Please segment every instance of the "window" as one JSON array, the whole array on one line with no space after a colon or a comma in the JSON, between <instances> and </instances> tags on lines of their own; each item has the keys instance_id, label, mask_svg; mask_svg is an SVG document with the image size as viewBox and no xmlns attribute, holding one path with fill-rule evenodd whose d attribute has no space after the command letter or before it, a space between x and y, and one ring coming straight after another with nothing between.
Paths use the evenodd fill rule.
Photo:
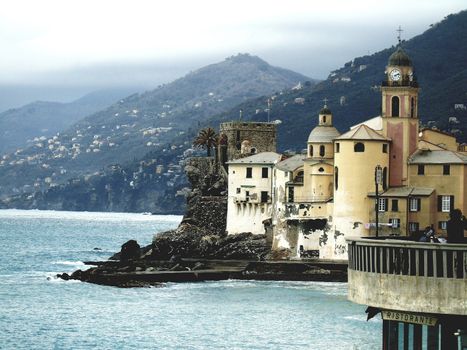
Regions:
<instances>
[{"instance_id":1,"label":"window","mask_svg":"<svg viewBox=\"0 0 467 350\"><path fill-rule=\"evenodd\" d=\"M354 148L354 152L363 152L365 151L365 147L363 143L359 142L357 143L355 143Z\"/></svg>"},{"instance_id":2,"label":"window","mask_svg":"<svg viewBox=\"0 0 467 350\"><path fill-rule=\"evenodd\" d=\"M420 175L424 175L425 173L425 166L423 165L418 165L418 169L417 174Z\"/></svg>"},{"instance_id":3,"label":"window","mask_svg":"<svg viewBox=\"0 0 467 350\"><path fill-rule=\"evenodd\" d=\"M336 146L335 152L338 153L340 152L340 143L337 143L335 144Z\"/></svg>"},{"instance_id":4,"label":"window","mask_svg":"<svg viewBox=\"0 0 467 350\"><path fill-rule=\"evenodd\" d=\"M392 108L391 112L392 112L391 116L394 117L399 117L399 97L395 96L393 98L392 96L391 102Z\"/></svg>"},{"instance_id":5,"label":"window","mask_svg":"<svg viewBox=\"0 0 467 350\"><path fill-rule=\"evenodd\" d=\"M400 228L400 219L398 218L392 218L389 220L389 224L390 223L392 228Z\"/></svg>"},{"instance_id":6,"label":"window","mask_svg":"<svg viewBox=\"0 0 467 350\"><path fill-rule=\"evenodd\" d=\"M268 169L267 167L263 167L262 170L262 178L268 178Z\"/></svg>"},{"instance_id":7,"label":"window","mask_svg":"<svg viewBox=\"0 0 467 350\"><path fill-rule=\"evenodd\" d=\"M388 153L388 144L383 144L382 147L382 152L384 153Z\"/></svg>"},{"instance_id":8,"label":"window","mask_svg":"<svg viewBox=\"0 0 467 350\"><path fill-rule=\"evenodd\" d=\"M338 190L338 167L335 167L334 176L335 177L334 182L335 186L335 190Z\"/></svg>"},{"instance_id":9,"label":"window","mask_svg":"<svg viewBox=\"0 0 467 350\"><path fill-rule=\"evenodd\" d=\"M438 229L445 230L447 229L447 221L439 221L438 224Z\"/></svg>"},{"instance_id":10,"label":"window","mask_svg":"<svg viewBox=\"0 0 467 350\"><path fill-rule=\"evenodd\" d=\"M251 154L255 154L257 152L256 148L252 147L250 151Z\"/></svg>"},{"instance_id":11,"label":"window","mask_svg":"<svg viewBox=\"0 0 467 350\"><path fill-rule=\"evenodd\" d=\"M443 165L443 175L450 175L450 165Z\"/></svg>"},{"instance_id":12,"label":"window","mask_svg":"<svg viewBox=\"0 0 467 350\"><path fill-rule=\"evenodd\" d=\"M385 167L383 168L382 179L382 184L383 190L387 190L387 171L388 173L387 167Z\"/></svg>"},{"instance_id":13,"label":"window","mask_svg":"<svg viewBox=\"0 0 467 350\"><path fill-rule=\"evenodd\" d=\"M409 231L412 232L418 232L419 230L419 223L417 222L409 222Z\"/></svg>"},{"instance_id":14,"label":"window","mask_svg":"<svg viewBox=\"0 0 467 350\"><path fill-rule=\"evenodd\" d=\"M252 178L252 169L251 167L247 167L246 170L246 178Z\"/></svg>"},{"instance_id":15,"label":"window","mask_svg":"<svg viewBox=\"0 0 467 350\"><path fill-rule=\"evenodd\" d=\"M317 170L321 173L322 172L324 172L324 168L322 167L321 167Z\"/></svg>"},{"instance_id":16,"label":"window","mask_svg":"<svg viewBox=\"0 0 467 350\"><path fill-rule=\"evenodd\" d=\"M386 198L379 198L378 207L378 211L381 212L385 212L387 211L388 203L388 199Z\"/></svg>"},{"instance_id":17,"label":"window","mask_svg":"<svg viewBox=\"0 0 467 350\"><path fill-rule=\"evenodd\" d=\"M320 149L319 151L320 157L324 157L325 153L325 147L324 145L320 145Z\"/></svg>"},{"instance_id":18,"label":"window","mask_svg":"<svg viewBox=\"0 0 467 350\"><path fill-rule=\"evenodd\" d=\"M294 187L290 186L289 188L288 186L288 202L294 202Z\"/></svg>"},{"instance_id":19,"label":"window","mask_svg":"<svg viewBox=\"0 0 467 350\"><path fill-rule=\"evenodd\" d=\"M421 207L421 199L419 198L410 198L409 203L410 211L412 212L416 212L420 211Z\"/></svg>"},{"instance_id":20,"label":"window","mask_svg":"<svg viewBox=\"0 0 467 350\"><path fill-rule=\"evenodd\" d=\"M324 115L322 119L324 124L325 122L326 124L326 116Z\"/></svg>"},{"instance_id":21,"label":"window","mask_svg":"<svg viewBox=\"0 0 467 350\"><path fill-rule=\"evenodd\" d=\"M313 155L313 147L311 144L309 147L309 154L311 158Z\"/></svg>"},{"instance_id":22,"label":"window","mask_svg":"<svg viewBox=\"0 0 467 350\"><path fill-rule=\"evenodd\" d=\"M414 118L415 116L415 99L413 96L411 99L410 108L410 112L411 118Z\"/></svg>"},{"instance_id":23,"label":"window","mask_svg":"<svg viewBox=\"0 0 467 350\"><path fill-rule=\"evenodd\" d=\"M391 211L396 212L400 211L399 210L398 205L398 200L396 199L392 199L391 204Z\"/></svg>"},{"instance_id":24,"label":"window","mask_svg":"<svg viewBox=\"0 0 467 350\"><path fill-rule=\"evenodd\" d=\"M446 195L441 195L439 196L438 197L438 211L441 212L450 212L453 208L454 210L454 196Z\"/></svg>"},{"instance_id":25,"label":"window","mask_svg":"<svg viewBox=\"0 0 467 350\"><path fill-rule=\"evenodd\" d=\"M261 191L261 203L267 203L268 201L268 191Z\"/></svg>"},{"instance_id":26,"label":"window","mask_svg":"<svg viewBox=\"0 0 467 350\"><path fill-rule=\"evenodd\" d=\"M245 195L246 201L248 201L250 197L250 192L249 191L245 191Z\"/></svg>"},{"instance_id":27,"label":"window","mask_svg":"<svg viewBox=\"0 0 467 350\"><path fill-rule=\"evenodd\" d=\"M239 194L241 193L241 188L236 188L236 193Z\"/></svg>"}]
</instances>

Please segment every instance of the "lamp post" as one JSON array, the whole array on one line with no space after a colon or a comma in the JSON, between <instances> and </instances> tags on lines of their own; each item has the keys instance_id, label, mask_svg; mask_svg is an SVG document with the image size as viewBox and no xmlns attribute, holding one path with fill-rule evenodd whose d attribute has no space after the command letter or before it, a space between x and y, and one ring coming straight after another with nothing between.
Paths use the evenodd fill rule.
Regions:
<instances>
[{"instance_id":1,"label":"lamp post","mask_svg":"<svg viewBox=\"0 0 467 350\"><path fill-rule=\"evenodd\" d=\"M378 164L375 169L375 186L376 192L375 190L376 196L375 215L376 223L376 227L375 236L378 237L379 231L379 220L378 216L379 212L379 185L382 184L382 167Z\"/></svg>"}]
</instances>

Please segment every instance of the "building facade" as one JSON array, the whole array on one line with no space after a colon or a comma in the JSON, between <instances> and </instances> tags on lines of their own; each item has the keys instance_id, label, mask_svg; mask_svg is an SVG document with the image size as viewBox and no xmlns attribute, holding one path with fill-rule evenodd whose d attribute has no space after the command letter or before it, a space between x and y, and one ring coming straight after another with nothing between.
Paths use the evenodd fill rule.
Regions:
<instances>
[{"instance_id":1,"label":"building facade","mask_svg":"<svg viewBox=\"0 0 467 350\"><path fill-rule=\"evenodd\" d=\"M318 124L310 133L307 143L306 153L291 157L274 155L276 161L268 163L270 177L265 184L262 177L246 178L247 168L261 167L267 164L254 165L262 153L229 162L229 208L228 221L229 233L234 233L240 219L245 220L244 211L235 203L244 186L262 187L270 185L270 202L250 226L244 220L240 230L264 234L266 230L257 228L265 222L273 235L273 249L283 252L282 256L290 258L317 257L327 259L347 259L348 253L346 238L354 236L367 237L379 235L415 236L428 226L432 226L439 235L445 235L449 212L455 208L467 212L466 176L467 154L461 151L454 137L436 130L426 129L419 130L418 106L419 88L415 77L413 63L400 46L389 58L384 80L381 85L382 114L352 127L342 135L334 128L332 111L325 105L318 115ZM242 152L242 144L237 132L229 131L229 137L234 139L226 148L236 157L245 156L254 152ZM270 139L275 151L275 136ZM260 139L266 134L262 131L257 133ZM222 129L228 131L234 127L229 125ZM248 146L261 143L253 140ZM257 140L252 133L249 138ZM376 169L381 169L376 177Z\"/></svg>"}]
</instances>

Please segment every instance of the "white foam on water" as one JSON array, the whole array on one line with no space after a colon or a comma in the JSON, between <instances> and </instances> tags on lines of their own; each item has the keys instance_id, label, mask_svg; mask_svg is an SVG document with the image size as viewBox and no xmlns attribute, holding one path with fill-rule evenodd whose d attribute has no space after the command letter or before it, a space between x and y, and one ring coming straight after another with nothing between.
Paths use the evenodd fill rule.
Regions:
<instances>
[{"instance_id":1,"label":"white foam on water","mask_svg":"<svg viewBox=\"0 0 467 350\"><path fill-rule=\"evenodd\" d=\"M51 263L57 265L77 266L83 266L85 265L84 262L80 261L55 261Z\"/></svg>"},{"instance_id":2,"label":"white foam on water","mask_svg":"<svg viewBox=\"0 0 467 350\"><path fill-rule=\"evenodd\" d=\"M148 215L144 213L127 213L105 212L86 212L64 211L38 210L2 209L0 212L0 218L44 218L51 219L74 220L97 221L101 222L103 221L112 222L116 221L135 222L172 222L176 223L181 221L182 216L178 215Z\"/></svg>"}]
</instances>

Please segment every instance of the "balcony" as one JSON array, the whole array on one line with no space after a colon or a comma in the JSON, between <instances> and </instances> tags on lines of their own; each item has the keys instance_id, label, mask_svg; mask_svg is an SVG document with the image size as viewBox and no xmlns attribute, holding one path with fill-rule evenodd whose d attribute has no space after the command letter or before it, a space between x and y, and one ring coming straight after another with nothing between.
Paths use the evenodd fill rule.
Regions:
<instances>
[{"instance_id":1,"label":"balcony","mask_svg":"<svg viewBox=\"0 0 467 350\"><path fill-rule=\"evenodd\" d=\"M423 243L391 239L383 239L347 238L349 264L348 271L349 289L348 296L351 301L381 309L387 309L438 314L461 315L467 315L467 244L447 244Z\"/></svg>"}]
</instances>

